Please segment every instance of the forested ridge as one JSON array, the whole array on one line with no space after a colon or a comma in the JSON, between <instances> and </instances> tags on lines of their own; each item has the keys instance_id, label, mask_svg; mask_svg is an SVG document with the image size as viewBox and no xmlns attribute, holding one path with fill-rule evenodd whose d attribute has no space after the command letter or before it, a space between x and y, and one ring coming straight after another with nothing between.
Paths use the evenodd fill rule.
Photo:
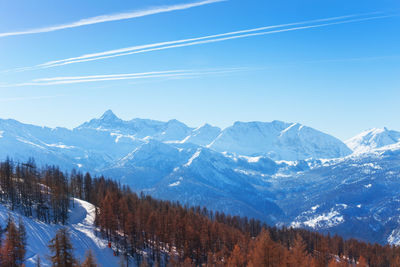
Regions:
<instances>
[{"instance_id":1,"label":"forested ridge","mask_svg":"<svg viewBox=\"0 0 400 267\"><path fill-rule=\"evenodd\" d=\"M96 216L95 223L98 228L98 234L108 240L110 248L123 259L125 266L135 263L139 265L162 266L294 266L400 266L400 248L387 245L371 244L352 239L346 240L338 236L325 235L302 229L270 227L257 220L211 211L201 207L189 207L176 202L157 200L145 194L138 195L129 188L105 177L92 177L89 173L83 174L74 170L70 173L61 172L55 165L38 169L33 159L26 163L14 163L10 159L0 163L0 172L1 202L12 210L19 210L24 216L33 217L48 223L66 223L68 219L68 210L74 203L70 199L74 197L92 203L96 208ZM68 232L58 233L60 238Z\"/></svg>"}]
</instances>

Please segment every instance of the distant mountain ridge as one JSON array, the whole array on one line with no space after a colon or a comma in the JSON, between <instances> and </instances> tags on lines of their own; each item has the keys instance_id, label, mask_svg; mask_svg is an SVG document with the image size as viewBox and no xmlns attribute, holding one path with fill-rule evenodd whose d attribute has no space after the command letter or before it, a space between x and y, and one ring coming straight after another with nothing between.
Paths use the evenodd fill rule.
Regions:
<instances>
[{"instance_id":1,"label":"distant mountain ridge","mask_svg":"<svg viewBox=\"0 0 400 267\"><path fill-rule=\"evenodd\" d=\"M8 156L17 161L26 161L30 157L34 157L38 165L55 164L66 170L76 169L110 177L130 186L138 192L142 191L162 199L175 200L193 205L206 206L211 209L261 219L271 224L282 224L307 227L318 230L336 232L348 237L355 236L375 242L400 243L400 223L396 223L397 213L390 217L390 211L397 202L396 191L400 186L400 169L392 164L400 162L400 145L399 132L383 129L375 129L364 132L345 143L334 137L304 125L279 121L265 122L238 122L224 129L206 124L194 129L174 119L166 122L144 119L121 120L109 109L101 116L84 123L74 129L41 127L22 123L14 120L0 120L0 159L4 160ZM371 202L363 197L366 193L375 200ZM361 231L346 232L350 227ZM363 236L363 232L371 233Z\"/></svg>"},{"instance_id":2,"label":"distant mountain ridge","mask_svg":"<svg viewBox=\"0 0 400 267\"><path fill-rule=\"evenodd\" d=\"M1 135L0 144L4 148L9 146L15 148L1 151L0 157L10 156L18 158L24 154L29 154L43 153L55 158L61 157L57 164L63 165L63 159L72 157L75 166L86 166L89 155L93 158L103 158L100 166L116 161L125 156L135 148L151 139L169 143L189 143L210 148L215 151L232 153L249 156L266 156L278 160L300 160L308 158L336 158L348 155L352 152L343 142L329 135L296 123L287 123L279 121L267 122L237 122L233 125L223 130L217 127L206 124L198 128L192 128L176 120L164 122L146 119L134 119L126 121L119 118L109 109L99 118L93 119L71 130L59 127L54 129L25 124L12 120L0 120L0 127ZM89 170L93 166L89 164Z\"/></svg>"},{"instance_id":3,"label":"distant mountain ridge","mask_svg":"<svg viewBox=\"0 0 400 267\"><path fill-rule=\"evenodd\" d=\"M76 129L90 129L114 131L140 139L149 138L166 142L172 142L191 143L202 146L221 152L227 152L250 156L254 156L265 155L275 159L286 160L296 160L310 158L333 158L345 156L351 154L351 150L342 142L334 137L311 128L297 123L288 123L279 121L267 122L235 122L233 125L222 130L220 128L206 124L196 129L188 127L183 123L176 120L172 120L165 122L143 119L134 119L127 121L120 120L111 110L107 110L99 119L94 119L81 125Z\"/></svg>"}]
</instances>

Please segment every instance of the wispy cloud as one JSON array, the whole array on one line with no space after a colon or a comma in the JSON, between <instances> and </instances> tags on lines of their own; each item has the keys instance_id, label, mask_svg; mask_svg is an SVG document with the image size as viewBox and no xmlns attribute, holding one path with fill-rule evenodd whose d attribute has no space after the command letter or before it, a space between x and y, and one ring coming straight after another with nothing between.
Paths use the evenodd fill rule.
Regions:
<instances>
[{"instance_id":1,"label":"wispy cloud","mask_svg":"<svg viewBox=\"0 0 400 267\"><path fill-rule=\"evenodd\" d=\"M104 15L92 17L69 23L65 24L51 26L21 31L8 32L0 33L0 38L4 37L22 35L34 34L57 31L60 30L79 27L89 25L107 22L114 21L124 20L141 17L162 13L170 12L174 11L187 9L219 2L225 1L227 0L204 0L204 1L166 6L153 7L145 10L140 10L136 11Z\"/></svg>"},{"instance_id":2,"label":"wispy cloud","mask_svg":"<svg viewBox=\"0 0 400 267\"><path fill-rule=\"evenodd\" d=\"M394 15L378 15L376 11L375 13L357 14L312 20L261 27L206 36L163 42L149 44L129 47L101 52L81 55L81 56L51 61L40 64L30 67L15 69L12 71L23 71L50 68L66 65L91 61L101 60L105 59L149 52L169 49L190 46L205 44L242 38L246 38L265 35L294 31L316 28L325 27L335 25L352 23L387 18Z\"/></svg>"},{"instance_id":3,"label":"wispy cloud","mask_svg":"<svg viewBox=\"0 0 400 267\"><path fill-rule=\"evenodd\" d=\"M199 77L211 75L215 75L231 73L248 70L248 68L222 68L218 69L211 69L189 70L177 70L159 71L147 72L135 73L113 74L100 75L80 76L72 76L52 77L40 78L34 79L28 82L23 83L11 84L1 84L0 88L22 87L29 86L40 86L61 85L68 84L85 83L107 81L127 80L144 79L167 78L197 77Z\"/></svg>"}]
</instances>

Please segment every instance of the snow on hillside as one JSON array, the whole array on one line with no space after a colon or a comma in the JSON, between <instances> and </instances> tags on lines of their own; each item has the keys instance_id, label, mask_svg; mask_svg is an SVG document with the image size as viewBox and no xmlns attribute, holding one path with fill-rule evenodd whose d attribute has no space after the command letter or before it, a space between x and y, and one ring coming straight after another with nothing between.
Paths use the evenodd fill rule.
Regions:
<instances>
[{"instance_id":1,"label":"snow on hillside","mask_svg":"<svg viewBox=\"0 0 400 267\"><path fill-rule=\"evenodd\" d=\"M357 236L375 242L386 242L389 235L394 229L400 229L400 223L394 220L392 215L398 208L397 196L400 188L398 163L400 159L400 133L381 128L367 131L348 141L348 146L355 150L369 153L354 153L342 142L334 137L298 123L288 123L279 121L267 122L238 122L223 130L207 124L195 129L175 120L165 122L145 119L122 120L108 110L100 117L85 123L74 129L40 127L21 123L14 120L0 120L0 161L9 156L16 161L25 161L34 155L38 167L48 164L55 164L68 171L74 167L83 172L88 171L95 175L103 174L130 186L137 192L145 192L160 199L177 200L185 204L206 206L210 209L257 218L273 223L295 223L307 227L334 231L349 237ZM350 209L338 210L337 203L345 203ZM306 213L316 205L321 206L313 213ZM398 233L393 231L392 240L397 240ZM77 222L73 231L80 229ZM377 221L376 213L382 214ZM54 233L54 228L45 230ZM350 232L343 231L351 228Z\"/></svg>"},{"instance_id":2,"label":"snow on hillside","mask_svg":"<svg viewBox=\"0 0 400 267\"><path fill-rule=\"evenodd\" d=\"M391 145L395 144L400 142L400 132L392 130L388 130L387 128L375 128L365 131L354 137L346 141L345 142L349 148L353 150L356 153L363 153L371 151L371 150Z\"/></svg>"},{"instance_id":3,"label":"snow on hillside","mask_svg":"<svg viewBox=\"0 0 400 267\"><path fill-rule=\"evenodd\" d=\"M219 152L228 152L247 156L262 155L277 160L299 160L309 158L335 158L347 155L351 152L344 143L333 137L308 127L295 123L288 123L276 121L266 123L262 122L237 122L232 126L221 131L221 129L207 124L195 129L191 128L176 120L171 120L166 122L144 119L121 120L109 109L101 117L93 119L71 130L64 128L50 128L24 124L14 120L0 120L0 159L4 160L8 156L20 161L25 161L34 155L39 165L55 164L66 170L78 166L84 171L101 171L117 164L131 152L150 140L155 140L169 144L178 143L192 144L207 147Z\"/></svg>"},{"instance_id":4,"label":"snow on hillside","mask_svg":"<svg viewBox=\"0 0 400 267\"><path fill-rule=\"evenodd\" d=\"M343 143L339 140L329 135L297 123L289 123L277 121L271 122L235 122L234 125L223 130L221 134L209 145L209 148L222 152L226 151L248 156L264 155L276 160L298 160L310 158L336 158L345 156L351 153L351 150Z\"/></svg>"},{"instance_id":5,"label":"snow on hillside","mask_svg":"<svg viewBox=\"0 0 400 267\"><path fill-rule=\"evenodd\" d=\"M93 205L83 200L74 199L74 207L71 206L69 222L66 226L68 228L73 246L75 255L79 260L84 261L85 253L88 249L92 250L99 264L104 267L118 266L119 258L114 256L112 250L107 247L107 242L95 235L93 223L94 223L95 209ZM49 242L55 235L57 230L64 226L57 224L47 224L32 218L25 217L16 212L11 211L4 205L0 203L0 224L4 229L9 213L17 223L20 216L26 228L27 232L27 240L26 267L35 266L38 254L42 262L42 266L50 266L47 257L50 253L48 246Z\"/></svg>"},{"instance_id":6,"label":"snow on hillside","mask_svg":"<svg viewBox=\"0 0 400 267\"><path fill-rule=\"evenodd\" d=\"M186 143L191 143L196 144L202 146L206 146L209 144L218 137L218 135L221 133L221 129L217 127L212 126L208 124L204 124L203 126L197 128L188 136L181 142Z\"/></svg>"},{"instance_id":7,"label":"snow on hillside","mask_svg":"<svg viewBox=\"0 0 400 267\"><path fill-rule=\"evenodd\" d=\"M126 135L130 135L138 139L143 139L147 137L162 141L180 141L189 135L193 129L187 126L183 123L173 119L165 122L147 119L140 119L138 118L127 121L118 118L111 110L107 110L100 118L92 119L92 120L81 125L76 128L77 130L90 129L99 131L100 130L122 134Z\"/></svg>"}]
</instances>

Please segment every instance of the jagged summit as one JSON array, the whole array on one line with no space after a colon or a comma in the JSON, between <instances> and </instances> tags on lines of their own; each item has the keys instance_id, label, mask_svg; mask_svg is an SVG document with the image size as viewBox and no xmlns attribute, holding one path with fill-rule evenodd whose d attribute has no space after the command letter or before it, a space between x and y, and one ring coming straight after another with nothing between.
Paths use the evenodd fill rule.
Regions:
<instances>
[{"instance_id":1,"label":"jagged summit","mask_svg":"<svg viewBox=\"0 0 400 267\"><path fill-rule=\"evenodd\" d=\"M74 129L72 135L67 129L54 131L47 129L42 132L39 128L25 129L26 138L21 139L21 126L11 126L7 124L3 125L0 129L6 135L15 140L15 146L29 146L33 148L62 147L71 149L75 148L74 153L85 153L88 142L93 144L96 150L103 151L107 147L108 153L113 153L111 148L113 143L127 144L131 147L150 139L166 142L193 144L209 148L218 152L226 152L249 156L267 156L275 160L298 160L310 158L336 158L346 156L352 152L344 143L334 137L298 123L290 123L276 120L271 122L243 122L237 121L231 126L224 129L206 124L197 128L192 128L174 118L166 122L147 119L141 119L123 120L117 117L112 110L107 110L99 117L86 122ZM72 158L81 157L74 154L70 154ZM51 135L46 132L50 130ZM121 156L120 152L115 154ZM103 158L103 154L98 157Z\"/></svg>"},{"instance_id":2,"label":"jagged summit","mask_svg":"<svg viewBox=\"0 0 400 267\"><path fill-rule=\"evenodd\" d=\"M111 109L107 110L106 110L100 118L100 120L107 121L111 121L120 120Z\"/></svg>"},{"instance_id":3,"label":"jagged summit","mask_svg":"<svg viewBox=\"0 0 400 267\"><path fill-rule=\"evenodd\" d=\"M112 110L109 109L104 112L103 115L98 118L91 119L89 122L86 122L76 128L79 129L88 129L86 128L93 129L117 129L121 127L121 125L125 124L126 122L119 118L114 114Z\"/></svg>"}]
</instances>

